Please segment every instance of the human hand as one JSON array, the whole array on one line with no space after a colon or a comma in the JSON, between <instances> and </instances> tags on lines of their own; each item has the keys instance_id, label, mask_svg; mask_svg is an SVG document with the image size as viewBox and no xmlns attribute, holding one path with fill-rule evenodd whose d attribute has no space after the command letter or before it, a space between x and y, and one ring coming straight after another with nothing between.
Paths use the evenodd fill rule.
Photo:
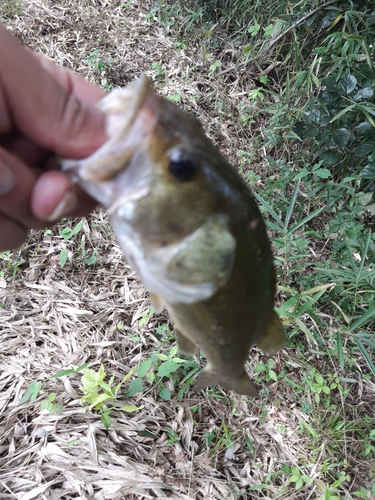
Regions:
<instances>
[{"instance_id":1,"label":"human hand","mask_svg":"<svg viewBox=\"0 0 375 500\"><path fill-rule=\"evenodd\" d=\"M55 65L43 57L22 46L4 27L0 26L0 251L15 248L22 244L30 228L40 228L50 225L46 221L57 220L66 215L78 216L88 214L96 203L84 193L65 174L51 168L55 154L76 159L90 155L106 141L104 116L91 105L106 94L103 90L94 86L73 72Z\"/></svg>"}]
</instances>

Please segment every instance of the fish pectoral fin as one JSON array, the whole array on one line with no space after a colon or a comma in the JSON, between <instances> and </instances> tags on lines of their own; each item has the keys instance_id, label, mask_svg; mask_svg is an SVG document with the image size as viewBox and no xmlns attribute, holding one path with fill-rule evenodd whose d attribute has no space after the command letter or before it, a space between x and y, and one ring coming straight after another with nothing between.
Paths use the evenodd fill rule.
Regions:
<instances>
[{"instance_id":1,"label":"fish pectoral fin","mask_svg":"<svg viewBox=\"0 0 375 500\"><path fill-rule=\"evenodd\" d=\"M177 339L178 347L179 351L184 354L189 355L194 355L197 349L197 346L184 335L180 330L176 328L174 332L175 335Z\"/></svg>"},{"instance_id":2,"label":"fish pectoral fin","mask_svg":"<svg viewBox=\"0 0 375 500\"><path fill-rule=\"evenodd\" d=\"M259 397L259 391L252 382L247 374L245 370L243 370L242 374L238 377L230 379L221 379L218 374L214 372L211 368L207 367L199 373L193 388L194 391L199 391L207 387L214 385L220 385L227 389L232 390L240 394L255 397Z\"/></svg>"},{"instance_id":3,"label":"fish pectoral fin","mask_svg":"<svg viewBox=\"0 0 375 500\"><path fill-rule=\"evenodd\" d=\"M285 347L287 343L286 338L285 332L280 319L274 309L270 318L264 333L260 338L257 343L257 345L263 352L268 353L276 352L281 349Z\"/></svg>"}]
</instances>

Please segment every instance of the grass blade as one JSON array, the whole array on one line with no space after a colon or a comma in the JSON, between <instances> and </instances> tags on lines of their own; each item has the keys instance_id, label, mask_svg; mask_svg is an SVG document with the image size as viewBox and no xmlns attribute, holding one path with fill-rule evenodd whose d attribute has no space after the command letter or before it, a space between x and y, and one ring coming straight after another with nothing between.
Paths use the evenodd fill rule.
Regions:
<instances>
[{"instance_id":1,"label":"grass blade","mask_svg":"<svg viewBox=\"0 0 375 500\"><path fill-rule=\"evenodd\" d=\"M357 345L365 359L370 369L374 376L375 376L375 366L370 357L368 353L360 340L356 335L354 338L354 339Z\"/></svg>"},{"instance_id":2,"label":"grass blade","mask_svg":"<svg viewBox=\"0 0 375 500\"><path fill-rule=\"evenodd\" d=\"M338 357L339 363L341 370L345 369L344 368L344 359L343 350L341 333L338 331L336 335L336 344Z\"/></svg>"},{"instance_id":3,"label":"grass blade","mask_svg":"<svg viewBox=\"0 0 375 500\"><path fill-rule=\"evenodd\" d=\"M276 213L270 205L260 196L256 193L254 192L253 194L258 201L263 207L276 221L279 225L281 230L282 229L284 228L284 225L281 219Z\"/></svg>"},{"instance_id":4,"label":"grass blade","mask_svg":"<svg viewBox=\"0 0 375 500\"><path fill-rule=\"evenodd\" d=\"M290 205L289 204L288 210L286 216L284 227L286 229L288 228L289 224L294 208L296 200L299 190L301 180L299 179L295 188Z\"/></svg>"},{"instance_id":5,"label":"grass blade","mask_svg":"<svg viewBox=\"0 0 375 500\"><path fill-rule=\"evenodd\" d=\"M371 231L369 231L367 235L367 237L363 251L363 252L360 265L358 271L358 279L360 278L362 273L363 267L364 266L367 255L367 253L371 237Z\"/></svg>"},{"instance_id":6,"label":"grass blade","mask_svg":"<svg viewBox=\"0 0 375 500\"><path fill-rule=\"evenodd\" d=\"M290 228L287 232L287 234L291 233L295 231L305 224L318 215L325 209L325 207L321 207L310 214L303 219L299 222Z\"/></svg>"},{"instance_id":7,"label":"grass blade","mask_svg":"<svg viewBox=\"0 0 375 500\"><path fill-rule=\"evenodd\" d=\"M352 324L348 331L351 332L357 328L361 327L361 326L370 321L374 320L375 314L375 307L373 307Z\"/></svg>"}]
</instances>

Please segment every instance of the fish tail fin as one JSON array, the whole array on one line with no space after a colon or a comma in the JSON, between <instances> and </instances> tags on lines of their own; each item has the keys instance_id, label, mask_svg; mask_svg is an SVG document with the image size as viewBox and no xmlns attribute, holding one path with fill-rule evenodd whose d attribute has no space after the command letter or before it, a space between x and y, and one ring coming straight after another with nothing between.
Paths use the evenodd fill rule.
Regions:
<instances>
[{"instance_id":1,"label":"fish tail fin","mask_svg":"<svg viewBox=\"0 0 375 500\"><path fill-rule=\"evenodd\" d=\"M269 353L275 352L285 347L287 343L286 338L285 332L280 319L275 311L273 310L270 318L264 333L257 342L257 346L264 352Z\"/></svg>"},{"instance_id":2,"label":"fish tail fin","mask_svg":"<svg viewBox=\"0 0 375 500\"><path fill-rule=\"evenodd\" d=\"M193 387L193 391L199 391L207 387L220 384L222 386L227 389L233 390L238 393L254 397L258 397L260 395L258 390L251 381L244 369L240 376L236 378L228 379L223 380L218 377L217 373L214 372L207 367L200 372L198 376L195 384Z\"/></svg>"}]
</instances>

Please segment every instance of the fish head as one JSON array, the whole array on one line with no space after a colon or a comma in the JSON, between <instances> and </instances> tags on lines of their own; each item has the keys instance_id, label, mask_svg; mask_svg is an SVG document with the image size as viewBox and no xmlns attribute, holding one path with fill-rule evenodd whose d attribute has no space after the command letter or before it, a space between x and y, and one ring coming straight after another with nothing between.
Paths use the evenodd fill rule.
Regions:
<instances>
[{"instance_id":1,"label":"fish head","mask_svg":"<svg viewBox=\"0 0 375 500\"><path fill-rule=\"evenodd\" d=\"M113 92L98 102L98 107L106 114L108 141L91 156L83 160L64 160L63 169L78 180L85 190L105 206L125 254L138 271L151 292L175 300L190 302L209 297L228 279L233 262L236 243L230 228L231 208L237 195L220 172L224 160L206 137L198 120L155 92L146 77L142 77L125 88ZM190 286L194 285L190 294L178 293L172 283ZM155 285L155 281L168 280L162 288Z\"/></svg>"}]
</instances>

